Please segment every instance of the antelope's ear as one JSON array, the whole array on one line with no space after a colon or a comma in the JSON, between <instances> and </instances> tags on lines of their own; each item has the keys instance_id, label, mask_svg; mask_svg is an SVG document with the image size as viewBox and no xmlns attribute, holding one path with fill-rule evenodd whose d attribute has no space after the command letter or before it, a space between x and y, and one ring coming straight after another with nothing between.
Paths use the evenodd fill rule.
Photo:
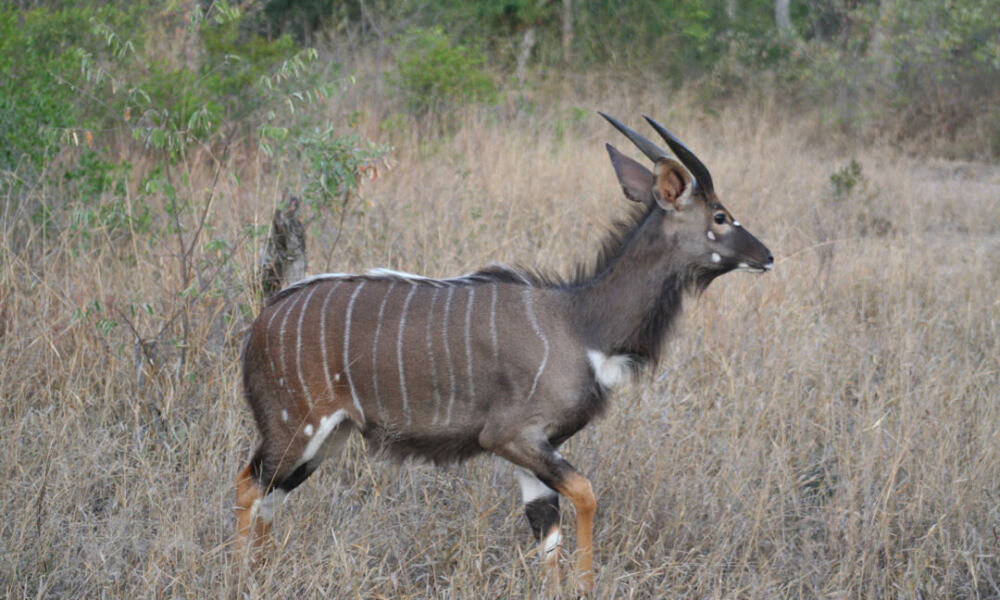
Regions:
<instances>
[{"instance_id":1,"label":"antelope's ear","mask_svg":"<svg viewBox=\"0 0 1000 600\"><path fill-rule=\"evenodd\" d=\"M642 165L621 153L609 144L605 144L619 181L626 197L637 202L647 203L652 199L655 181L654 175Z\"/></svg>"},{"instance_id":2,"label":"antelope's ear","mask_svg":"<svg viewBox=\"0 0 1000 600\"><path fill-rule=\"evenodd\" d=\"M679 162L670 158L661 158L655 164L655 197L658 204L665 209L683 210L689 206L692 200L693 184L693 178L686 168Z\"/></svg>"}]
</instances>

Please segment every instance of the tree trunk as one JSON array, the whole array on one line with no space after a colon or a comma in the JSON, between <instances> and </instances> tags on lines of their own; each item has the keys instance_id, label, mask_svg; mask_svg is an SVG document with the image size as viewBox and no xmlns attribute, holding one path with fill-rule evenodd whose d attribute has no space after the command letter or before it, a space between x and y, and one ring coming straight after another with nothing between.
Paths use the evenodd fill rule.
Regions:
<instances>
[{"instance_id":1,"label":"tree trunk","mask_svg":"<svg viewBox=\"0 0 1000 600\"><path fill-rule=\"evenodd\" d=\"M572 10L572 0L563 0L562 23L562 41L563 61L567 66L570 62L571 56L571 47L574 33L573 29Z\"/></svg>"},{"instance_id":2,"label":"tree trunk","mask_svg":"<svg viewBox=\"0 0 1000 600\"><path fill-rule=\"evenodd\" d=\"M536 33L534 25L527 28L522 39L521 48L520 52L518 56L515 77L519 85L522 85L524 81L527 63L529 59L536 42Z\"/></svg>"},{"instance_id":3,"label":"tree trunk","mask_svg":"<svg viewBox=\"0 0 1000 600\"><path fill-rule=\"evenodd\" d=\"M790 0L775 0L774 10L776 23L780 39L789 40L796 37L796 32L790 18Z\"/></svg>"}]
</instances>

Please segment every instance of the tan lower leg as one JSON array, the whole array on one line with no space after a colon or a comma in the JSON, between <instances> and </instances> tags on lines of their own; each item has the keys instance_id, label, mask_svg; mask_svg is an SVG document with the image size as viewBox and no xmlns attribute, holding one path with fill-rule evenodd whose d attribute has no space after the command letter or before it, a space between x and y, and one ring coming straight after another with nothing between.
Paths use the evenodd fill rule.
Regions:
<instances>
[{"instance_id":1,"label":"tan lower leg","mask_svg":"<svg viewBox=\"0 0 1000 600\"><path fill-rule=\"evenodd\" d=\"M252 478L249 465L238 474L235 512L236 516L236 535L238 548L242 550L249 546L255 548L260 546L267 538L271 527L270 522L257 518L256 509L262 498L261 488Z\"/></svg>"},{"instance_id":2,"label":"tan lower leg","mask_svg":"<svg viewBox=\"0 0 1000 600\"><path fill-rule=\"evenodd\" d=\"M594 515L596 511L596 502L589 479L578 473L573 473L563 484L558 491L573 503L577 514L577 535L578 557L577 569L586 592L592 591L594 582L593 565L593 535Z\"/></svg>"}]
</instances>

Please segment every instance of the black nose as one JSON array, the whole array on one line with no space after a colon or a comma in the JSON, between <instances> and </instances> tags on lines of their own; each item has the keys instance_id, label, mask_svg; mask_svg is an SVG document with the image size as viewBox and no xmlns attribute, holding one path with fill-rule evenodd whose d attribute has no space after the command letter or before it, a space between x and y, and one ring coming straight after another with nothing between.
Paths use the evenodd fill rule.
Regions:
<instances>
[{"instance_id":1,"label":"black nose","mask_svg":"<svg viewBox=\"0 0 1000 600\"><path fill-rule=\"evenodd\" d=\"M773 255L769 253L767 256L767 260L769 263L773 263Z\"/></svg>"}]
</instances>

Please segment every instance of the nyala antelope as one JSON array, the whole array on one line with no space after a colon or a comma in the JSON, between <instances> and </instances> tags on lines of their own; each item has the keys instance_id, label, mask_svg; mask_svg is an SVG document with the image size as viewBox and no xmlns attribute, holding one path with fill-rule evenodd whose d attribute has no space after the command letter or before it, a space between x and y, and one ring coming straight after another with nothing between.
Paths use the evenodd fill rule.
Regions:
<instances>
[{"instance_id":1,"label":"nyala antelope","mask_svg":"<svg viewBox=\"0 0 1000 600\"><path fill-rule=\"evenodd\" d=\"M566 281L498 265L454 279L436 279L380 269L362 275L326 274L301 280L273 296L251 327L243 357L244 391L263 439L249 463L237 476L237 538L256 547L268 536L276 506L357 430L372 447L402 458L413 456L444 464L488 451L514 463L526 515L554 583L559 584L559 495L573 503L577 517L578 573L585 591L593 586L593 524L596 502L590 481L558 452L559 446L606 409L608 393L641 367L655 364L687 291L702 291L714 278L731 271L765 272L774 265L770 251L732 217L717 199L708 170L684 144L653 120L646 117L678 159L604 113L653 163L653 172L607 144L615 174L635 210L607 237L595 263Z\"/></svg>"}]
</instances>

